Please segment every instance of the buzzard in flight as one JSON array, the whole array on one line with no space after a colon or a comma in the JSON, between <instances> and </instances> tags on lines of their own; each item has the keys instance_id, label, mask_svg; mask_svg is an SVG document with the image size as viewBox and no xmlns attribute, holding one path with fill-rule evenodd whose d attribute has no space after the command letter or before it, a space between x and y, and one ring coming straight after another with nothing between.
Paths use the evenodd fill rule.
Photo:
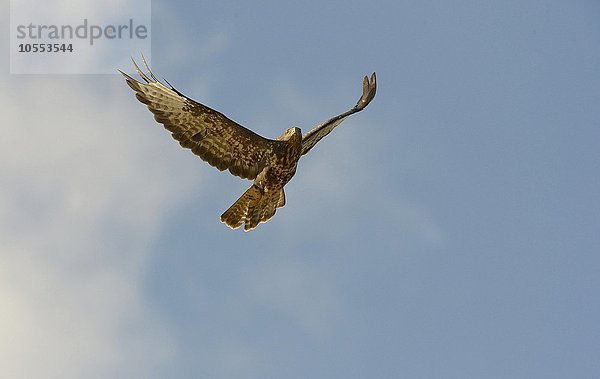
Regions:
<instances>
[{"instance_id":1,"label":"buzzard in flight","mask_svg":"<svg viewBox=\"0 0 600 379\"><path fill-rule=\"evenodd\" d=\"M135 91L137 99L146 105L153 114L157 122L162 123L183 148L187 148L204 160L221 171L228 169L230 173L245 179L254 180L250 188L228 209L221 216L220 220L234 230L244 224L244 230L249 231L272 218L278 208L283 207L285 203L284 185L294 176L300 156L309 152L312 147L349 116L362 110L371 102L376 92L376 74L372 74L370 79L364 76L362 94L355 107L324 122L303 135L298 127L287 129L283 134L275 139L267 139L231 120L221 113L195 101L182 94L167 82L167 86L160 82L151 71L143 57L141 57L148 73L143 72L133 60L135 69L144 82L140 82L120 70L128 85Z\"/></svg>"}]
</instances>

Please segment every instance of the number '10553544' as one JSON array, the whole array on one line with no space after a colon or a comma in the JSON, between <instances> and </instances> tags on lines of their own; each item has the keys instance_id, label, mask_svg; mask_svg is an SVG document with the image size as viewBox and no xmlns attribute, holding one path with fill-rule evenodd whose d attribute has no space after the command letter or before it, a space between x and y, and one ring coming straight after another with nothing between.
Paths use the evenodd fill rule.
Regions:
<instances>
[{"instance_id":1,"label":"number '10553544'","mask_svg":"<svg viewBox=\"0 0 600 379\"><path fill-rule=\"evenodd\" d=\"M48 52L46 53L67 52L73 52L73 48L72 44L61 44L57 43L53 44L47 43L29 43L25 44L18 44L18 52L31 53L43 53Z\"/></svg>"}]
</instances>

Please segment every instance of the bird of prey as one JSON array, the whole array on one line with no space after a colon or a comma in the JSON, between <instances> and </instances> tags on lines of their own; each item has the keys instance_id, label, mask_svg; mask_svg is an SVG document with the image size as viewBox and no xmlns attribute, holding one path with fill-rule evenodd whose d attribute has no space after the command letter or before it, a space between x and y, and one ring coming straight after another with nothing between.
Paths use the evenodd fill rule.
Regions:
<instances>
[{"instance_id":1,"label":"bird of prey","mask_svg":"<svg viewBox=\"0 0 600 379\"><path fill-rule=\"evenodd\" d=\"M244 231L250 231L273 217L277 209L285 205L284 187L295 174L299 159L306 154L324 137L349 116L362 110L371 102L376 92L376 76L374 72L370 78L364 77L362 88L362 95L354 107L322 123L303 135L298 127L289 128L281 135L274 139L267 139L238 124L219 112L195 101L181 93L166 81L166 85L157 80L142 56L147 73L143 72L133 59L134 66L143 82L138 81L120 70L127 83L135 92L136 98L149 108L157 122L161 123L183 147L189 149L196 155L221 171L228 169L230 173L241 178L253 180L253 184L233 205L222 214L220 220L234 230L244 224Z\"/></svg>"}]
</instances>

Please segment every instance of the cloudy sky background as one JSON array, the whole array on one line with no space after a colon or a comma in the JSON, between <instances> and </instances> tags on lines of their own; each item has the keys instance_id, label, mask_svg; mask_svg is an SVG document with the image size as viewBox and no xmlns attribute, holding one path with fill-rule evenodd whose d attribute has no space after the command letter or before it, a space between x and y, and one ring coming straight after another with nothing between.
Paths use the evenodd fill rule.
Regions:
<instances>
[{"instance_id":1,"label":"cloudy sky background","mask_svg":"<svg viewBox=\"0 0 600 379\"><path fill-rule=\"evenodd\" d=\"M8 37L2 38L0 100L3 118L0 148L0 378L190 378L482 378L583 378L600 376L600 198L600 3L596 1L430 1L370 2L234 2L152 1L152 64L155 72L192 98L204 102L263 135L273 138L292 125L307 129L356 103L363 74L378 71L378 95L367 110L349 119L302 160L297 174L286 189L288 203L270 222L249 233L228 230L218 217L250 184L217 171L177 145L138 101L119 75L9 75ZM8 26L8 0L1 2L3 23Z\"/></svg>"}]
</instances>

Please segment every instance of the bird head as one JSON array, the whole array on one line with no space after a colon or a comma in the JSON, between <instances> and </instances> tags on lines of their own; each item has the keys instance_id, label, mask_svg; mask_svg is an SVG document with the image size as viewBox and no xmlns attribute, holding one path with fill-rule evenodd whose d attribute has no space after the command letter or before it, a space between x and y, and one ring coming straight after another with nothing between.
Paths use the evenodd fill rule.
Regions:
<instances>
[{"instance_id":1,"label":"bird head","mask_svg":"<svg viewBox=\"0 0 600 379\"><path fill-rule=\"evenodd\" d=\"M291 127L293 128L288 128L282 135L277 138L279 140L285 141L289 141L291 139L296 138L301 139L302 135L301 129L297 127Z\"/></svg>"},{"instance_id":2,"label":"bird head","mask_svg":"<svg viewBox=\"0 0 600 379\"><path fill-rule=\"evenodd\" d=\"M293 128L288 128L286 131L286 135L292 136L297 135L302 135L301 130L300 128L296 127L291 127Z\"/></svg>"}]
</instances>

